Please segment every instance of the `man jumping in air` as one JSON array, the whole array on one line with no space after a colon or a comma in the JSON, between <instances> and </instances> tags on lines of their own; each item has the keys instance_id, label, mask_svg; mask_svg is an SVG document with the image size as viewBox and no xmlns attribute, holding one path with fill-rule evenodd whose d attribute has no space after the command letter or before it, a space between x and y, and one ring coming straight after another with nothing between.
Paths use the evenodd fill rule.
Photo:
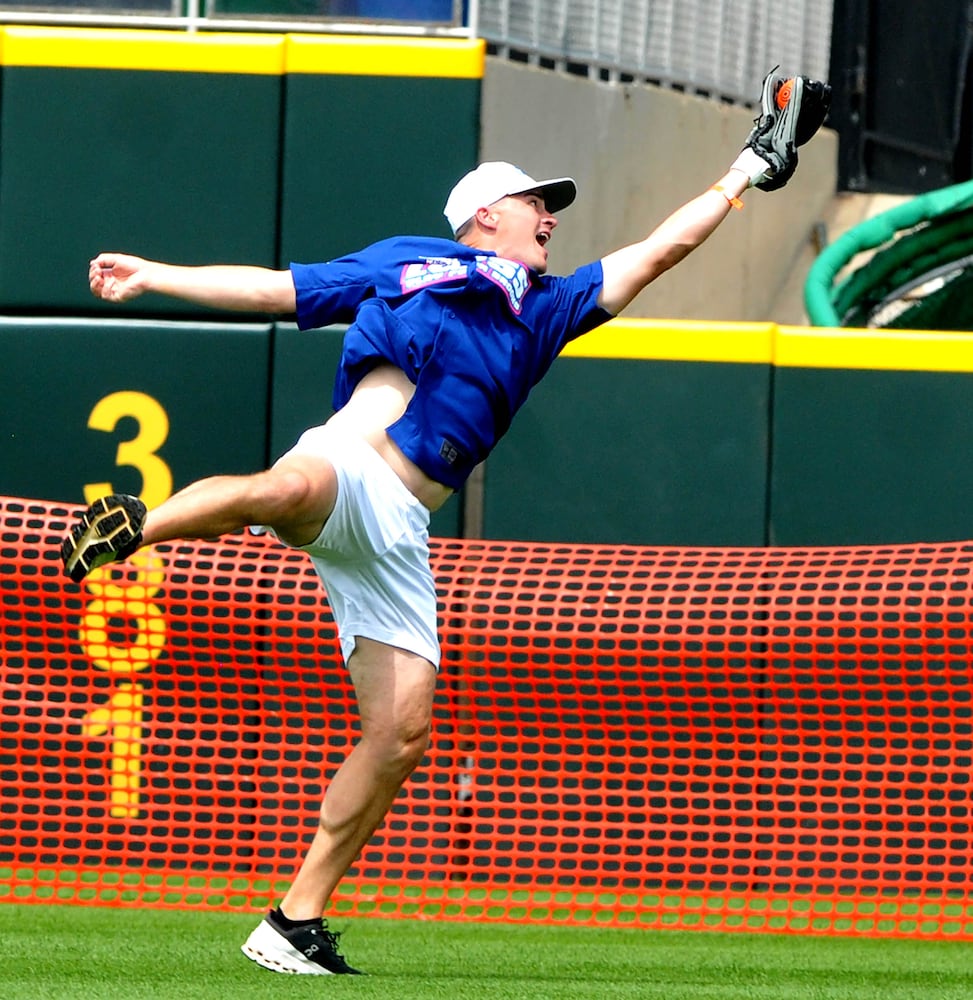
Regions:
<instances>
[{"instance_id":1,"label":"man jumping in air","mask_svg":"<svg viewBox=\"0 0 973 1000\"><path fill-rule=\"evenodd\" d=\"M325 425L310 429L267 471L245 476L216 476L191 484L149 512L136 497L116 495L99 499L84 512L61 547L66 573L76 582L96 567L127 557L142 546L183 538L210 538L252 526L308 553L326 589L360 710L362 737L330 780L313 840L288 891L243 944L244 954L272 971L303 974L356 973L339 952L336 936L321 919L329 898L391 806L397 792L427 751L439 656L436 595L427 546L429 518L488 455L521 405L567 343L617 315L649 284L707 239L751 186L773 191L787 182L797 163L797 149L819 129L829 105L829 87L801 77L786 81L772 72L764 82L760 114L740 156L714 185L677 210L642 241L617 250L565 277L546 276L548 253L560 212L574 201L577 187L571 178L536 180L508 162L484 162L454 185L444 211L455 238L395 237L333 261L278 270L245 266L176 266L118 253L100 253L90 264L89 281L94 296L118 304L150 291L223 310L296 315L301 330L348 323L334 390L334 414Z\"/></svg>"}]
</instances>

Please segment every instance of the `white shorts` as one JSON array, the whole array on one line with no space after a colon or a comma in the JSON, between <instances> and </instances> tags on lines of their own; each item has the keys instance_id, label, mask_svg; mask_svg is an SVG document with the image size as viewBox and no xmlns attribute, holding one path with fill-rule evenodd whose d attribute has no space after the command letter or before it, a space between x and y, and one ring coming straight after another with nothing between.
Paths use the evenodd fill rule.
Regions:
<instances>
[{"instance_id":1,"label":"white shorts","mask_svg":"<svg viewBox=\"0 0 973 1000\"><path fill-rule=\"evenodd\" d=\"M307 552L325 588L336 621L342 653L346 662L354 651L358 636L382 642L420 655L439 667L440 649L437 628L437 597L429 560L428 533L430 513L369 444L322 426L306 431L287 455L312 455L325 459L333 466L338 480L337 503L317 540L299 548Z\"/></svg>"}]
</instances>

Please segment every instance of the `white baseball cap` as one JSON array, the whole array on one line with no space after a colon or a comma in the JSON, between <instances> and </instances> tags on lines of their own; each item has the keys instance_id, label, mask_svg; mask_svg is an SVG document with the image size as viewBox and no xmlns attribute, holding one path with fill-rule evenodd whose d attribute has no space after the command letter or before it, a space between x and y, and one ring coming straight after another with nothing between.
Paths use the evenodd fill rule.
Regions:
<instances>
[{"instance_id":1,"label":"white baseball cap","mask_svg":"<svg viewBox=\"0 0 973 1000\"><path fill-rule=\"evenodd\" d=\"M542 193L547 211L555 214L575 201L577 190L575 180L567 177L537 181L514 165L503 161L492 161L483 163L465 175L452 189L445 205L444 214L454 234L476 213L477 209L491 205L505 197L536 190Z\"/></svg>"}]
</instances>

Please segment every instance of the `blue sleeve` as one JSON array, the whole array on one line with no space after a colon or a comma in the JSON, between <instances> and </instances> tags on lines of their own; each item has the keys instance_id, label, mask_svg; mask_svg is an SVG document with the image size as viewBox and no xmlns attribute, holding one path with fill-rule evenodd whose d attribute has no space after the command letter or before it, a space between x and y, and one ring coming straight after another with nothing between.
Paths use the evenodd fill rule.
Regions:
<instances>
[{"instance_id":1,"label":"blue sleeve","mask_svg":"<svg viewBox=\"0 0 973 1000\"><path fill-rule=\"evenodd\" d=\"M296 263L290 265L296 292L296 311L299 329L306 330L336 323L351 323L363 302L378 296L393 305L411 290L403 287L403 268L411 262L459 256L465 260L472 258L475 252L451 241L435 238L413 237L393 237L372 244L361 250L325 263L308 265Z\"/></svg>"},{"instance_id":2,"label":"blue sleeve","mask_svg":"<svg viewBox=\"0 0 973 1000\"><path fill-rule=\"evenodd\" d=\"M335 323L351 323L361 303L375 294L375 277L364 255L351 255L327 263L306 265L294 263L290 265L296 292L296 313L299 330L307 330Z\"/></svg>"},{"instance_id":3,"label":"blue sleeve","mask_svg":"<svg viewBox=\"0 0 973 1000\"><path fill-rule=\"evenodd\" d=\"M552 354L557 354L569 342L612 319L612 315L597 304L603 283L602 266L600 260L582 266L568 277L554 277L542 279L546 296L542 318L545 334Z\"/></svg>"}]
</instances>

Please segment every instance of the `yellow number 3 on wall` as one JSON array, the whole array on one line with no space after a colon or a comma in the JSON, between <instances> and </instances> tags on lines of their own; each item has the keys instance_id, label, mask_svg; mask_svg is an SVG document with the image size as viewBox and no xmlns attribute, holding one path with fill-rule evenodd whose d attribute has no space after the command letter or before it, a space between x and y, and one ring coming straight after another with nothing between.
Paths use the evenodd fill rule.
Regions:
<instances>
[{"instance_id":1,"label":"yellow number 3 on wall","mask_svg":"<svg viewBox=\"0 0 973 1000\"><path fill-rule=\"evenodd\" d=\"M134 467L143 479L140 498L150 509L159 505L171 495L173 482L170 467L155 453L166 441L169 430L169 419L165 410L157 400L143 393L132 391L119 391L102 398L93 408L88 421L89 428L110 433L115 430L120 420L128 416L137 422L138 431L135 437L118 445L115 465ZM110 482L89 483L84 486L85 502L90 503L99 497L116 492Z\"/></svg>"}]
</instances>

